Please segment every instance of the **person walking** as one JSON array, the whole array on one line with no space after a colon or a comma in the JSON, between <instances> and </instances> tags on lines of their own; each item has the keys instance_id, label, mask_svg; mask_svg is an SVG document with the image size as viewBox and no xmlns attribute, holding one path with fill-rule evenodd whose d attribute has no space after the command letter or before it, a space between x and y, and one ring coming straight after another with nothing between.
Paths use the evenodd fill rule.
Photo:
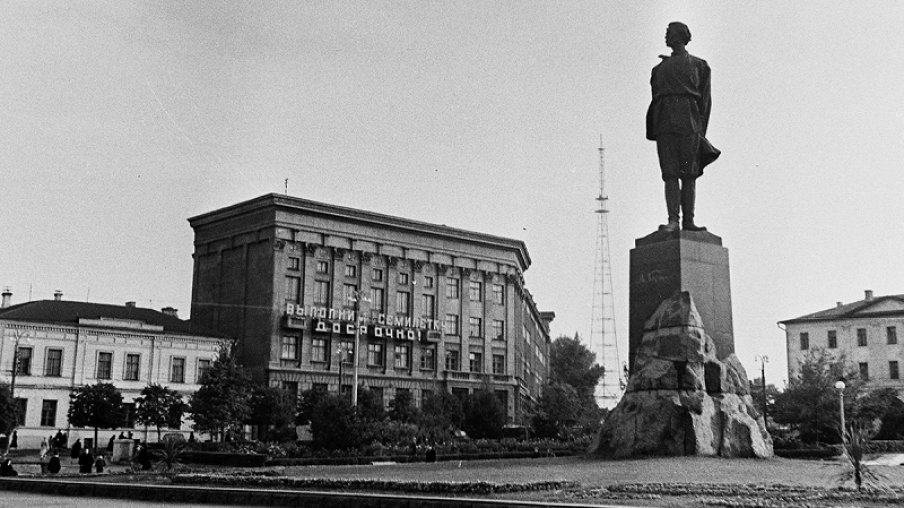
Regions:
<instances>
[{"instance_id":1,"label":"person walking","mask_svg":"<svg viewBox=\"0 0 904 508\"><path fill-rule=\"evenodd\" d=\"M42 438L40 446L39 456L41 472L42 474L46 472L46 468L45 461L49 451L48 443L46 438Z\"/></svg>"},{"instance_id":2,"label":"person walking","mask_svg":"<svg viewBox=\"0 0 904 508\"><path fill-rule=\"evenodd\" d=\"M91 473L94 460L93 456L91 452L88 448L84 448L78 460L79 468L79 473Z\"/></svg>"},{"instance_id":3,"label":"person walking","mask_svg":"<svg viewBox=\"0 0 904 508\"><path fill-rule=\"evenodd\" d=\"M77 439L73 444L71 448L70 455L72 459L79 459L81 454L82 449L81 440Z\"/></svg>"},{"instance_id":4,"label":"person walking","mask_svg":"<svg viewBox=\"0 0 904 508\"><path fill-rule=\"evenodd\" d=\"M50 458L47 466L47 470L52 474L57 474L61 469L61 464L58 453L55 449Z\"/></svg>"}]
</instances>

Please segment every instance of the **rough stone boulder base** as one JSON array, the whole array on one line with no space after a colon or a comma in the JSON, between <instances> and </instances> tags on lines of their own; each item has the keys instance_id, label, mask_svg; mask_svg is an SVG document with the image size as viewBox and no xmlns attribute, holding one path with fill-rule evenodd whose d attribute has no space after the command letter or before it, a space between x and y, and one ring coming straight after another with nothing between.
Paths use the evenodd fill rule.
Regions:
<instances>
[{"instance_id":1,"label":"rough stone boulder base","mask_svg":"<svg viewBox=\"0 0 904 508\"><path fill-rule=\"evenodd\" d=\"M753 405L744 368L733 353L719 362L713 342L706 334L689 293L682 292L663 302L646 323L644 333L624 397L606 419L591 448L591 453L608 458L623 458L649 456L699 455L733 457L768 457L773 455L771 438L765 429L763 420Z\"/></svg>"}]
</instances>

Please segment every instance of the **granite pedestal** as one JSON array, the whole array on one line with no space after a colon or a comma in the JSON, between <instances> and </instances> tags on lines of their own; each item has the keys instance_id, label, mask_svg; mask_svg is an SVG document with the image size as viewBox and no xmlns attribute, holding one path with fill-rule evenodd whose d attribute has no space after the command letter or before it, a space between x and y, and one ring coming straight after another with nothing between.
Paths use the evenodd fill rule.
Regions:
<instances>
[{"instance_id":1,"label":"granite pedestal","mask_svg":"<svg viewBox=\"0 0 904 508\"><path fill-rule=\"evenodd\" d=\"M662 302L679 292L686 291L692 296L703 322L704 327L714 342L717 358L721 360L734 353L734 347L729 270L728 250L722 246L721 238L709 232L676 231L672 232L656 232L635 241L635 248L630 251L629 328L629 367L633 369L636 354L644 332L644 325Z\"/></svg>"}]
</instances>

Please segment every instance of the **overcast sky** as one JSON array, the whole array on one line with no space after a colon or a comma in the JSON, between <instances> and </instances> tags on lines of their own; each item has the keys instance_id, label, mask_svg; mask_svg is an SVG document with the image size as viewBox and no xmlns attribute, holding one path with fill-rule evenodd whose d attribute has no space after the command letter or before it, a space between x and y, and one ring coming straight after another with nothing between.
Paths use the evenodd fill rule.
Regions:
<instances>
[{"instance_id":1,"label":"overcast sky","mask_svg":"<svg viewBox=\"0 0 904 508\"><path fill-rule=\"evenodd\" d=\"M736 348L751 377L759 370L754 355L769 355L767 381L786 379L784 335L775 322L863 298L865 288L879 295L904 293L900 256L904 242L896 221L904 215L904 106L899 93L904 72L904 2L637 2L633 1L187 2L117 2L4 2L0 8L0 53L1 284L14 290L13 302L49 298L59 288L67 299L179 308L182 318L190 313L193 234L185 218L285 188L294 196L525 240L534 263L525 276L540 308L557 312L552 334L590 333L600 136L606 149L609 224L617 328L621 354L627 355L628 250L666 219L654 143L644 140L644 115L649 99L649 72L663 52L666 23L680 19L692 28L690 52L707 60L712 68L713 108L708 138L724 153L698 183L698 219L729 248Z\"/></svg>"}]
</instances>

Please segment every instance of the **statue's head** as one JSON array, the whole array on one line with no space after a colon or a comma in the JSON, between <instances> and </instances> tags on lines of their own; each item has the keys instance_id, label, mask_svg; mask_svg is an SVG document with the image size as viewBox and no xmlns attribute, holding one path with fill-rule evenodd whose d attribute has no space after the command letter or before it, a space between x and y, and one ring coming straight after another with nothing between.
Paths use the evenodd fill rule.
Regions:
<instances>
[{"instance_id":1,"label":"statue's head","mask_svg":"<svg viewBox=\"0 0 904 508\"><path fill-rule=\"evenodd\" d=\"M688 27L684 23L678 22L670 22L667 28L666 37L666 45L670 47L674 47L674 44L687 45L691 40L691 33Z\"/></svg>"}]
</instances>

